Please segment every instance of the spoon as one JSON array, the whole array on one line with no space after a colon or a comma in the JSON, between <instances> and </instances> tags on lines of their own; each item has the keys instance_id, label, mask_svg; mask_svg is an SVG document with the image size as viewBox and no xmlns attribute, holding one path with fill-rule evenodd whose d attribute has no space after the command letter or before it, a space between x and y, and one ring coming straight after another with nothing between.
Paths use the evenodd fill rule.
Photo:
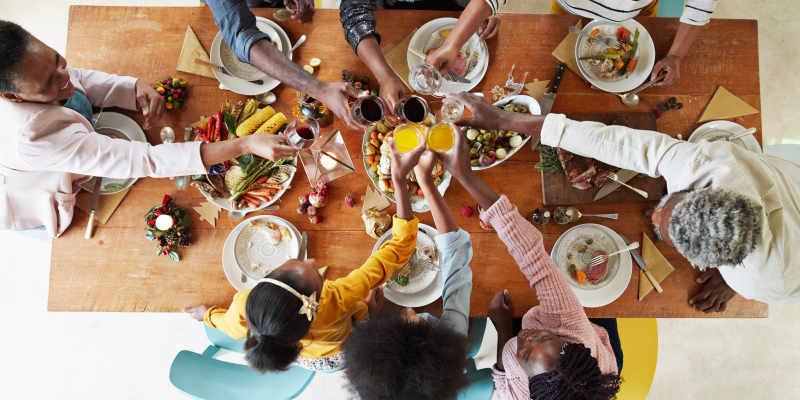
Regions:
<instances>
[{"instance_id":1,"label":"spoon","mask_svg":"<svg viewBox=\"0 0 800 400\"><path fill-rule=\"evenodd\" d=\"M255 96L255 99L263 105L269 105L275 102L276 98L275 94L270 91L263 93Z\"/></svg>"},{"instance_id":2,"label":"spoon","mask_svg":"<svg viewBox=\"0 0 800 400\"><path fill-rule=\"evenodd\" d=\"M622 94L617 94L621 97L623 104L630 106L634 106L638 104L639 100L637 93L653 85L653 84L662 80L666 77L666 74L660 75L654 80L648 82L628 93Z\"/></svg>"},{"instance_id":3,"label":"spoon","mask_svg":"<svg viewBox=\"0 0 800 400\"><path fill-rule=\"evenodd\" d=\"M171 127L165 127L161 129L160 134L160 138L163 144L164 143L174 143L175 139L175 133Z\"/></svg>"},{"instance_id":4,"label":"spoon","mask_svg":"<svg viewBox=\"0 0 800 400\"><path fill-rule=\"evenodd\" d=\"M725 137L721 136L717 137L712 140L709 141L711 142L718 141L722 140L730 142L739 138L754 134L757 130L756 128L750 128L740 133Z\"/></svg>"},{"instance_id":5,"label":"spoon","mask_svg":"<svg viewBox=\"0 0 800 400\"><path fill-rule=\"evenodd\" d=\"M594 266L602 263L609 259L609 257L613 256L620 253L629 251L635 249L639 247L639 242L634 242L626 247L615 252L608 254L604 255L600 255L592 258L586 268L590 268Z\"/></svg>"},{"instance_id":6,"label":"spoon","mask_svg":"<svg viewBox=\"0 0 800 400\"><path fill-rule=\"evenodd\" d=\"M295 49L301 45L306 39L306 35L302 35L295 45L290 49L290 53L293 53Z\"/></svg>"}]
</instances>

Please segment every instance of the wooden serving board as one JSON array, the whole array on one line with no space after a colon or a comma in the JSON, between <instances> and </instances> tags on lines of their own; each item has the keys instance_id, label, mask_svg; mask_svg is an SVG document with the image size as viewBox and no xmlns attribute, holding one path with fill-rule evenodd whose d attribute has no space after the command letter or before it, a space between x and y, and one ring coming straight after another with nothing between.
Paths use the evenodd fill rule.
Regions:
<instances>
[{"instance_id":1,"label":"wooden serving board","mask_svg":"<svg viewBox=\"0 0 800 400\"><path fill-rule=\"evenodd\" d=\"M575 188L568 182L565 174L553 174L546 172L542 172L542 182L543 204L548 205L564 205L593 203L593 200L599 189L595 187L583 190ZM622 187L600 199L594 203L615 203L649 201L657 200L666 194L666 182L663 178L635 177L626 183L648 193L649 197L645 198L626 188ZM656 131L657 126L655 114L651 112L639 112L635 113L615 113L566 115L570 119L578 121L591 121L600 122L607 125L611 125L617 117L623 116L627 118L631 128L635 129Z\"/></svg>"}]
</instances>

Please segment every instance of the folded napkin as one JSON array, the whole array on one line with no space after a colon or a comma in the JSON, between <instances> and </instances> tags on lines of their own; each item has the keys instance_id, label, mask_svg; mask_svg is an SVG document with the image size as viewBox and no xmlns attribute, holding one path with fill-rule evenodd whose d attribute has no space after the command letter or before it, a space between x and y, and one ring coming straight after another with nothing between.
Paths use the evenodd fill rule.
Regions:
<instances>
[{"instance_id":1,"label":"folded napkin","mask_svg":"<svg viewBox=\"0 0 800 400\"><path fill-rule=\"evenodd\" d=\"M409 89L413 91L408 82L408 78L410 71L408 66L407 55L410 42L417 29L414 29L405 39L393 48L385 53L384 56L388 64L403 81Z\"/></svg>"},{"instance_id":2,"label":"folded napkin","mask_svg":"<svg viewBox=\"0 0 800 400\"><path fill-rule=\"evenodd\" d=\"M533 98L538 102L541 102L542 95L548 92L548 88L549 80L541 81L534 79L534 81L523 86L527 89L527 95Z\"/></svg>"},{"instance_id":3,"label":"folded napkin","mask_svg":"<svg viewBox=\"0 0 800 400\"><path fill-rule=\"evenodd\" d=\"M575 55L575 49L578 37L580 36L574 33L568 33L564 40L560 43L552 53L553 56L562 62L567 64L568 68L586 82L588 82L579 69ZM579 29L582 29L582 24L580 20L575 26Z\"/></svg>"},{"instance_id":4,"label":"folded napkin","mask_svg":"<svg viewBox=\"0 0 800 400\"><path fill-rule=\"evenodd\" d=\"M211 69L212 68L194 63L194 59L197 58L210 63L210 58L190 26L188 26L176 69L179 71L195 74L211 78L216 78Z\"/></svg>"},{"instance_id":5,"label":"folded napkin","mask_svg":"<svg viewBox=\"0 0 800 400\"><path fill-rule=\"evenodd\" d=\"M120 192L108 195L100 195L95 212L95 220L99 221L102 224L107 223L111 216L133 186L132 186ZM87 191L83 191L76 196L76 206L88 214L91 214L91 201L93 194Z\"/></svg>"},{"instance_id":6,"label":"folded napkin","mask_svg":"<svg viewBox=\"0 0 800 400\"><path fill-rule=\"evenodd\" d=\"M720 86L714 95L706 108L697 121L697 123L715 120L728 119L735 117L759 113L759 111L728 91L723 87Z\"/></svg>"},{"instance_id":7,"label":"folded napkin","mask_svg":"<svg viewBox=\"0 0 800 400\"><path fill-rule=\"evenodd\" d=\"M642 247L642 257L649 271L656 281L660 284L674 269L671 265L655 246L646 234L643 234ZM643 270L639 269L639 301L641 301L654 287L645 274Z\"/></svg>"}]
</instances>

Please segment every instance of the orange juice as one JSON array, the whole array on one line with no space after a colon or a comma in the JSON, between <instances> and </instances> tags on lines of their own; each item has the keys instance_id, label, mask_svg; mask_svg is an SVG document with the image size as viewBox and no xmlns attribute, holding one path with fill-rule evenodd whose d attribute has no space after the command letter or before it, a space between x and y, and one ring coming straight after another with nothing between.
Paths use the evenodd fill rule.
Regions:
<instances>
[{"instance_id":1,"label":"orange juice","mask_svg":"<svg viewBox=\"0 0 800 400\"><path fill-rule=\"evenodd\" d=\"M450 150L454 144L455 137L455 133L452 127L448 124L444 123L440 123L431 127L428 133L428 144L432 150L443 152Z\"/></svg>"},{"instance_id":2,"label":"orange juice","mask_svg":"<svg viewBox=\"0 0 800 400\"><path fill-rule=\"evenodd\" d=\"M415 127L408 125L399 127L395 131L393 136L396 143L397 150L401 152L406 153L416 148L420 144L418 136L420 131Z\"/></svg>"}]
</instances>

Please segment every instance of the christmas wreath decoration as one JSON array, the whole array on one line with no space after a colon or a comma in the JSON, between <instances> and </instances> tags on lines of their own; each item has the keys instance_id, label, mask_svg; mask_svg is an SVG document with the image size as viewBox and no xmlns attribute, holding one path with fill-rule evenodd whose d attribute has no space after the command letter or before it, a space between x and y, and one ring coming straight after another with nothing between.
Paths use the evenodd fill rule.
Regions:
<instances>
[{"instance_id":1,"label":"christmas wreath decoration","mask_svg":"<svg viewBox=\"0 0 800 400\"><path fill-rule=\"evenodd\" d=\"M188 247L191 243L188 229L191 224L191 220L185 210L178 206L169 195L164 195L162 205L153 207L145 216L145 221L147 225L146 239L158 242L158 251L157 255L165 255L174 261L179 261L179 257L175 249L177 246L184 247Z\"/></svg>"}]
</instances>

